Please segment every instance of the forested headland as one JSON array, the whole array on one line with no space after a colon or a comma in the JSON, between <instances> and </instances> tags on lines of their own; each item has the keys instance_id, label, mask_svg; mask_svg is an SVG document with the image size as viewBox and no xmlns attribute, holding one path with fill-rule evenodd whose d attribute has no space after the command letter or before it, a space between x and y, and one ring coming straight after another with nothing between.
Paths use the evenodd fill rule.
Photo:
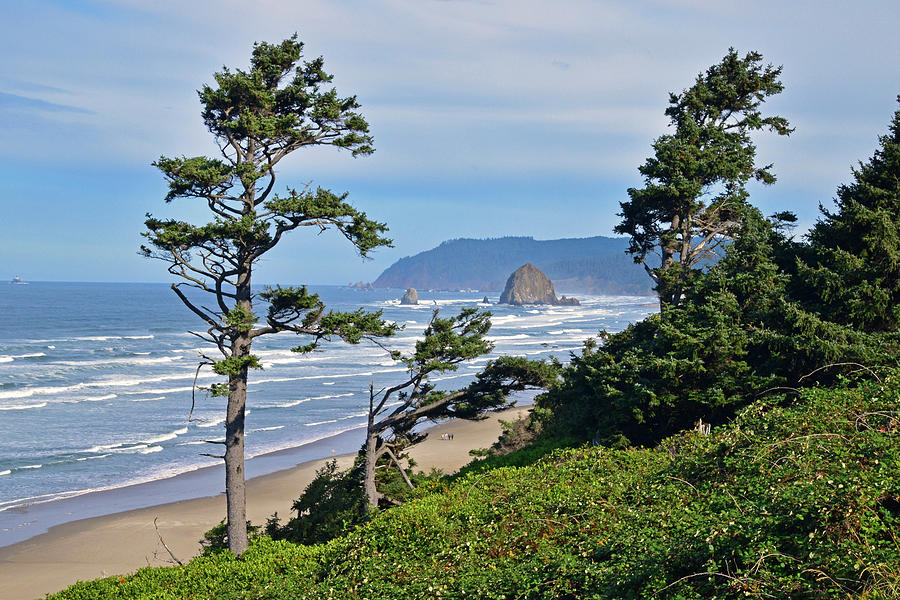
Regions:
<instances>
[{"instance_id":1,"label":"forested headland","mask_svg":"<svg viewBox=\"0 0 900 600\"><path fill-rule=\"evenodd\" d=\"M290 520L257 524L246 550L231 552L225 528L208 533L206 553L184 566L143 569L132 575L80 583L52 597L60 599L115 598L720 598L895 598L900 596L900 146L900 111L885 116L886 131L838 190L834 208L824 209L809 234L792 234L792 213L764 214L753 204L751 183L776 184L775 167L757 163L755 139L765 134L786 145L793 125L767 110L766 99L786 91L781 70L756 53L731 51L672 96L665 112L671 127L653 142L650 155L639 168L644 186L624 191L617 233L628 236L627 259L641 266L659 302L660 312L617 333L593 336L566 364L509 357L489 363L469 387L453 391L440 390L428 379L484 354L491 316L471 309L452 317L436 315L410 355L393 355L408 371L396 427L376 428L380 396L370 389L370 446L392 451L367 457L366 447L348 471L326 468L300 496ZM418 440L403 416L429 413L470 419L503 404L509 391L526 387L543 388L529 419L509 424L499 442L456 476L417 473L403 462L403 451ZM324 211L344 204L298 197L280 209ZM306 298L298 291L281 290L272 297L289 311ZM374 233L377 223L346 224L349 234ZM331 326L355 343L354 330L341 320ZM274 71L263 63L252 75L263 81ZM239 333L247 315L233 313L232 328ZM234 235L266 235L248 225Z\"/></svg>"},{"instance_id":2,"label":"forested headland","mask_svg":"<svg viewBox=\"0 0 900 600\"><path fill-rule=\"evenodd\" d=\"M525 263L533 263L552 280L556 289L568 293L636 295L652 294L652 286L643 269L624 253L629 244L626 238L597 236L589 238L577 238L550 240L536 240L530 237L506 237L490 239L457 239L445 241L433 249L400 259L384 271L374 282L375 287L430 289L442 290L473 289L483 291L500 291L511 273Z\"/></svg>"}]
</instances>

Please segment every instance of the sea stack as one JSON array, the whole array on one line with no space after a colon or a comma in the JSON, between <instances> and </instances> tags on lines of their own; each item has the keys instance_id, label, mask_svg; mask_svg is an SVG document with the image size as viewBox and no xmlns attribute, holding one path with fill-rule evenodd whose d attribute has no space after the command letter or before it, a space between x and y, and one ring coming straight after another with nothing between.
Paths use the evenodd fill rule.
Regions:
<instances>
[{"instance_id":1,"label":"sea stack","mask_svg":"<svg viewBox=\"0 0 900 600\"><path fill-rule=\"evenodd\" d=\"M400 301L400 304L405 305L418 305L418 296L417 292L415 288L410 287L406 289L406 290L403 296Z\"/></svg>"},{"instance_id":2,"label":"sea stack","mask_svg":"<svg viewBox=\"0 0 900 600\"><path fill-rule=\"evenodd\" d=\"M563 297L562 299L557 299L552 283L547 276L531 263L527 263L512 273L508 279L504 290L500 297L499 303L519 306L528 304L571 305L578 305L579 303L576 299Z\"/></svg>"}]
</instances>

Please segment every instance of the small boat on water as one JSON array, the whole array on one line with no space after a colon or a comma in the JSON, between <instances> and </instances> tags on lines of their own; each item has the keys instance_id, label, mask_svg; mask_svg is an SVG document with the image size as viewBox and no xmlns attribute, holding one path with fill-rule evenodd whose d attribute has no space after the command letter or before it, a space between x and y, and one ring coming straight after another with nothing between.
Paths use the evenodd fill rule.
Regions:
<instances>
[{"instance_id":1,"label":"small boat on water","mask_svg":"<svg viewBox=\"0 0 900 600\"><path fill-rule=\"evenodd\" d=\"M11 281L10 283L12 284L25 285L29 283L25 281L20 277L18 276L15 276Z\"/></svg>"}]
</instances>

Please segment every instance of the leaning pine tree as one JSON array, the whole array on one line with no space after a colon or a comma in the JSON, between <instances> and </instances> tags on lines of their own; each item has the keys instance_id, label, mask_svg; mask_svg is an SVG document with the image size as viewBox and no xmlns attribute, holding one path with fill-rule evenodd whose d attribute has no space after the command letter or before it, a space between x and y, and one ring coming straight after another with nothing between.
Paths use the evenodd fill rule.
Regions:
<instances>
[{"instance_id":1,"label":"leaning pine tree","mask_svg":"<svg viewBox=\"0 0 900 600\"><path fill-rule=\"evenodd\" d=\"M248 548L244 475L244 424L248 371L259 366L259 359L250 352L253 341L261 336L286 331L307 336L307 342L294 350L311 351L320 340L337 337L349 342L393 334L397 327L382 320L380 314L358 311L347 313L327 312L319 298L302 287L270 287L258 294L268 306L262 325L257 323L251 286L254 265L280 242L285 233L301 227L337 230L365 257L371 249L391 243L383 235L386 225L373 221L345 201L347 197L324 189L288 189L284 195L275 194L276 165L290 153L307 146L326 145L349 150L355 156L372 154L372 139L355 97L340 97L334 89L324 88L333 78L324 71L322 58L302 61L302 44L295 36L279 44L255 43L249 71L224 69L215 74L215 87L206 85L198 92L203 108L203 121L220 148L220 157L161 158L153 164L162 171L169 185L166 203L178 198L200 199L212 213L211 221L200 226L177 220L147 217L143 255L167 262L169 272L183 280L171 286L178 298L205 323L206 332L194 334L215 346L221 359L204 358L226 382L211 385L212 395L228 397L223 446L226 475L228 547L238 556ZM213 300L210 308L198 301L198 291L188 295L189 287L209 294Z\"/></svg>"}]
</instances>

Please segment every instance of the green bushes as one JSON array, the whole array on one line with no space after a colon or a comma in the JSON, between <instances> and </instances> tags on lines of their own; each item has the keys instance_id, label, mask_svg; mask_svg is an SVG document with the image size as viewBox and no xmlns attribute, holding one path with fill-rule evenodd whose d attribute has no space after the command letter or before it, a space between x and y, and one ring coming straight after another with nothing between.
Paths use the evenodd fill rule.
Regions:
<instances>
[{"instance_id":1,"label":"green bushes","mask_svg":"<svg viewBox=\"0 0 900 600\"><path fill-rule=\"evenodd\" d=\"M745 409L733 424L705 436L692 432L669 438L656 449L579 448L555 451L530 466L475 470L421 498L379 515L368 523L324 545L305 547L259 538L239 562L226 553L200 558L182 568L144 569L130 577L79 584L54 599L119 598L535 598L811 598L884 597L897 584L900 520L900 374L886 379L835 390L810 389L793 403L772 396Z\"/></svg>"}]
</instances>

